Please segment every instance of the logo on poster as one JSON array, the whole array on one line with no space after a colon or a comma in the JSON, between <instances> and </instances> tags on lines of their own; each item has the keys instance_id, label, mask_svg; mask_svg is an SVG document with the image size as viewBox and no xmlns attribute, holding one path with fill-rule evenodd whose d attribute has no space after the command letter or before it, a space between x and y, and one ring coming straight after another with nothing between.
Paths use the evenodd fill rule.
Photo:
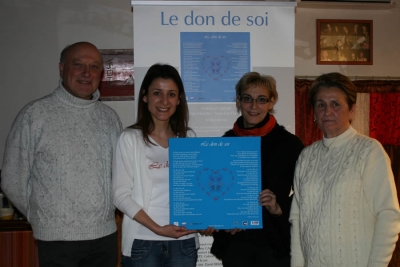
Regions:
<instances>
[{"instance_id":1,"label":"logo on poster","mask_svg":"<svg viewBox=\"0 0 400 267\"><path fill-rule=\"evenodd\" d=\"M204 168L198 172L197 177L197 184L201 189L205 193L214 200L217 201L229 191L234 184L235 178L232 171L227 168L217 169Z\"/></svg>"}]
</instances>

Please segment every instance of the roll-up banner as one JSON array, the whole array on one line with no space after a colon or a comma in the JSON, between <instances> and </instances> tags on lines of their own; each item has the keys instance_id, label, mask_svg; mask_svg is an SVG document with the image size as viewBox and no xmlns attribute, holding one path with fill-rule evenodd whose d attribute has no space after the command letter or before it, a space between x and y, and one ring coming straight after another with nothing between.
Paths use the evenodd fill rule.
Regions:
<instances>
[{"instance_id":1,"label":"roll-up banner","mask_svg":"<svg viewBox=\"0 0 400 267\"><path fill-rule=\"evenodd\" d=\"M131 1L134 15L134 33L135 111L137 106L137 98L143 78L150 66L156 63L166 63L176 67L182 77L190 112L189 125L199 137L221 136L228 130L232 128L235 121L240 115L237 111L235 101L235 85L243 74L253 71L272 76L276 79L279 98L275 106L277 122L293 134L295 129L294 90L294 12L295 2L239 1ZM197 266L222 266L221 262L209 253L212 242L212 237L202 237Z\"/></svg>"}]
</instances>

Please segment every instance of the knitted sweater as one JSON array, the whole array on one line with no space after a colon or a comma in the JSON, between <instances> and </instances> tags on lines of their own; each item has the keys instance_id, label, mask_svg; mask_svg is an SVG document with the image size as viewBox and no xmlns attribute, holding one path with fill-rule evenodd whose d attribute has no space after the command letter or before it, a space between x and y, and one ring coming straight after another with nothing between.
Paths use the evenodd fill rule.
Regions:
<instances>
[{"instance_id":1,"label":"knitted sweater","mask_svg":"<svg viewBox=\"0 0 400 267\"><path fill-rule=\"evenodd\" d=\"M73 96L65 90L60 82L59 87L51 94L28 104L20 111L13 124L6 143L2 174L2 188L13 203L27 218L32 225L34 237L39 240L54 241L90 240L108 235L116 231L113 202L112 197L111 170L113 149L122 127L120 120L116 112L104 104L98 101L99 91L94 92L92 100L84 100Z\"/></svg>"},{"instance_id":2,"label":"knitted sweater","mask_svg":"<svg viewBox=\"0 0 400 267\"><path fill-rule=\"evenodd\" d=\"M393 175L390 165L390 160L379 142L374 139L359 134L350 126L347 131L335 138L326 139L316 142L302 151L296 166L294 188L295 193L291 209L290 220L292 224L291 249L292 258L291 266L314 266L373 267L377 266L386 267L390 261L400 229L400 213ZM324 144L330 144L329 149Z\"/></svg>"}]
</instances>

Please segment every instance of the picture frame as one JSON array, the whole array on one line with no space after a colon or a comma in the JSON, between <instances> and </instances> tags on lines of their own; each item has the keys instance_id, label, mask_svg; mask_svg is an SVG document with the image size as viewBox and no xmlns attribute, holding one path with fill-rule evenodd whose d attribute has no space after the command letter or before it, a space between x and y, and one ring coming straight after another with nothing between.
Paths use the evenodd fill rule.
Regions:
<instances>
[{"instance_id":1,"label":"picture frame","mask_svg":"<svg viewBox=\"0 0 400 267\"><path fill-rule=\"evenodd\" d=\"M103 58L103 72L99 86L100 96L100 100L105 101L121 101L134 100L134 60L133 49L99 49L100 52Z\"/></svg>"},{"instance_id":2,"label":"picture frame","mask_svg":"<svg viewBox=\"0 0 400 267\"><path fill-rule=\"evenodd\" d=\"M345 20L323 19L317 19L317 65L373 65L373 20Z\"/></svg>"}]
</instances>

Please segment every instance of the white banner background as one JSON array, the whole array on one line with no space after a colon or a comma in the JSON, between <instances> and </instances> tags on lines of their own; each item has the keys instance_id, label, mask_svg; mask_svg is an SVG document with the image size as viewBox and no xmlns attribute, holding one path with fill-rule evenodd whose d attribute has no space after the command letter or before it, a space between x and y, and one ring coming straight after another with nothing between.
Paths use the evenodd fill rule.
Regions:
<instances>
[{"instance_id":1,"label":"white banner background","mask_svg":"<svg viewBox=\"0 0 400 267\"><path fill-rule=\"evenodd\" d=\"M250 70L273 76L276 80L279 97L279 101L275 106L277 122L293 133L295 129L294 124L294 2L224 2L220 1L208 2L192 1L195 5L187 4L191 1L184 2L174 1L132 1L134 12L134 53L135 75L135 96L137 96L144 76L150 66L156 63L167 63L177 68L181 74L181 69L180 32L250 32ZM189 102L190 124L198 136L221 136L226 131L232 128L234 123L238 116L234 102L207 102L197 103ZM222 266L221 262L209 253L212 242L212 237L201 237L201 247L199 251L199 258L197 266ZM209 88L206 90L219 90L217 81L214 88ZM207 18L214 18L214 23L206 23Z\"/></svg>"}]
</instances>

